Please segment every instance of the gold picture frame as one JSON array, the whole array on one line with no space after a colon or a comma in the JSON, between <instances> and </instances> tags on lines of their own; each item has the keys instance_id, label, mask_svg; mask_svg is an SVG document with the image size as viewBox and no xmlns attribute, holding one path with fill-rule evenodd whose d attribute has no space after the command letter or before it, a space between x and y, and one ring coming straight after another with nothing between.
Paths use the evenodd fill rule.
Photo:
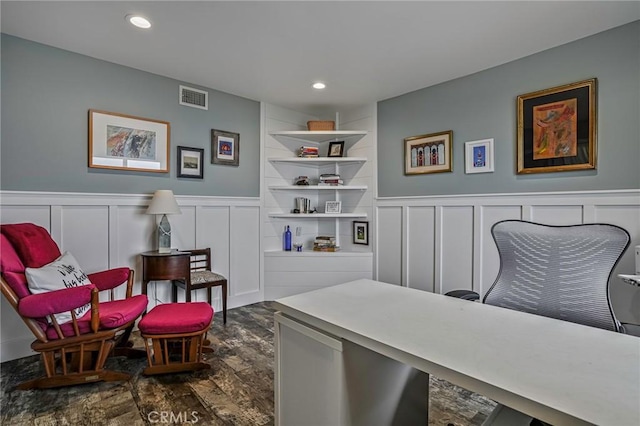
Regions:
<instances>
[{"instance_id":1,"label":"gold picture frame","mask_svg":"<svg viewBox=\"0 0 640 426\"><path fill-rule=\"evenodd\" d=\"M517 97L517 174L541 173L596 169L597 157L597 114L596 97L597 79L586 80L529 93Z\"/></svg>"},{"instance_id":2,"label":"gold picture frame","mask_svg":"<svg viewBox=\"0 0 640 426\"><path fill-rule=\"evenodd\" d=\"M452 155L453 131L447 131L423 135L409 137L404 139L405 175L434 173L445 172L452 172Z\"/></svg>"}]
</instances>

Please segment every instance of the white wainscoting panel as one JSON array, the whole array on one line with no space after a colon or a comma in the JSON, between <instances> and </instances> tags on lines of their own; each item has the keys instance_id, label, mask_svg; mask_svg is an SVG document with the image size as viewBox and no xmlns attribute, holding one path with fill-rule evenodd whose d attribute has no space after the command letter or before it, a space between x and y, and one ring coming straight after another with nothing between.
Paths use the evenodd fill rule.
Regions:
<instances>
[{"instance_id":1,"label":"white wainscoting panel","mask_svg":"<svg viewBox=\"0 0 640 426\"><path fill-rule=\"evenodd\" d=\"M407 236L406 246L411 248L411 252L408 253L407 266L407 281L411 283L411 288L434 292L433 286L435 273L435 248L433 243L435 240L435 207L431 206L425 207L411 207L407 209L407 227L412 230Z\"/></svg>"},{"instance_id":2,"label":"white wainscoting panel","mask_svg":"<svg viewBox=\"0 0 640 426\"><path fill-rule=\"evenodd\" d=\"M403 249L403 241L407 241L406 237L409 233L403 231L403 210L402 206L380 206L377 210L377 251L375 264L377 265L376 279L383 282L394 284L401 284L402 270L407 257Z\"/></svg>"},{"instance_id":3,"label":"white wainscoting panel","mask_svg":"<svg viewBox=\"0 0 640 426\"><path fill-rule=\"evenodd\" d=\"M472 289L484 296L496 278L499 268L499 258L490 230L496 222L507 219L519 219L555 225L563 225L598 222L615 224L624 228L630 233L631 243L614 272L610 282L611 301L617 317L623 322L640 323L640 291L616 278L619 273L633 274L635 266L633 247L640 244L640 190L617 190L555 193L501 194L391 198L378 198L376 205L377 227L375 280L441 293L456 289Z\"/></svg>"},{"instance_id":4,"label":"white wainscoting panel","mask_svg":"<svg viewBox=\"0 0 640 426\"><path fill-rule=\"evenodd\" d=\"M63 251L69 251L77 258L84 271L88 273L115 267L127 266L135 270L134 294L139 294L141 289L142 267L140 253L156 249L156 223L161 218L145 214L151 195L56 193L1 191L0 223L33 222L46 228ZM182 214L168 216L172 229L172 247L180 249L212 247L213 269L229 278L228 309L264 300L260 278L260 223L261 211L260 198L185 196L176 195ZM29 346L33 338L21 319L2 297L0 359L4 361L33 354ZM171 301L170 282L160 281L149 285L149 308ZM214 289L212 304L217 313L222 310L220 292ZM206 293L202 290L197 292L192 300L206 301ZM124 287L116 290L116 297L124 297ZM178 291L178 299L184 301L184 292ZM101 295L101 300L109 299L106 293Z\"/></svg>"},{"instance_id":5,"label":"white wainscoting panel","mask_svg":"<svg viewBox=\"0 0 640 426\"><path fill-rule=\"evenodd\" d=\"M436 250L436 274L438 278L434 284L435 291L442 294L455 289L469 289L469 285L473 279L473 263L474 223L473 218L474 210L472 206L439 206L441 220L436 225L436 247L440 248Z\"/></svg>"}]
</instances>

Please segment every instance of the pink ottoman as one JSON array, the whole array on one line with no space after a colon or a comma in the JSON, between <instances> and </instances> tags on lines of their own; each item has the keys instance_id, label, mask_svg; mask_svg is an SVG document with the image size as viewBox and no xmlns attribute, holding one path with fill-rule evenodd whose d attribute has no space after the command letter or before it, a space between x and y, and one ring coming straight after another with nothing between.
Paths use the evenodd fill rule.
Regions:
<instances>
[{"instance_id":1,"label":"pink ottoman","mask_svg":"<svg viewBox=\"0 0 640 426\"><path fill-rule=\"evenodd\" d=\"M143 317L138 326L145 343L149 365L142 373L148 375L207 369L211 366L201 361L204 338L211 325L214 312L209 304L202 302L195 302L191 303L171 303L158 305Z\"/></svg>"}]
</instances>

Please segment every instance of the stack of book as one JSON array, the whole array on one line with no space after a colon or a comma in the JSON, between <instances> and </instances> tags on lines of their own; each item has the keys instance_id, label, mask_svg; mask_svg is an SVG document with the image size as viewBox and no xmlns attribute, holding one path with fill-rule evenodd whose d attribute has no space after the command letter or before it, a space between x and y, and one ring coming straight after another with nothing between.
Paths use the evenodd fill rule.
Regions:
<instances>
[{"instance_id":1,"label":"stack of book","mask_svg":"<svg viewBox=\"0 0 640 426\"><path fill-rule=\"evenodd\" d=\"M314 241L313 251L328 252L334 252L339 251L339 246L336 245L336 241L335 237L331 236L317 236Z\"/></svg>"},{"instance_id":2,"label":"stack of book","mask_svg":"<svg viewBox=\"0 0 640 426\"><path fill-rule=\"evenodd\" d=\"M301 146L299 150L299 157L310 158L315 158L319 156L318 153L318 147L306 146Z\"/></svg>"},{"instance_id":3,"label":"stack of book","mask_svg":"<svg viewBox=\"0 0 640 426\"><path fill-rule=\"evenodd\" d=\"M336 186L341 185L343 184L343 180L341 179L339 174L321 174L319 178L318 186Z\"/></svg>"}]
</instances>

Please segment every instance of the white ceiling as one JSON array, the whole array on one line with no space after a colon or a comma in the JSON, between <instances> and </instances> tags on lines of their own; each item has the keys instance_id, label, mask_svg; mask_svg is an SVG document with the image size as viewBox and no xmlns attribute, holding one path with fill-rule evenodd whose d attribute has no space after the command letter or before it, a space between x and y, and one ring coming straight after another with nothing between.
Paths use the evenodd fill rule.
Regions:
<instances>
[{"instance_id":1,"label":"white ceiling","mask_svg":"<svg viewBox=\"0 0 640 426\"><path fill-rule=\"evenodd\" d=\"M140 2L136 1L82 1L62 2L1 1L1 32L101 59L252 99L313 112L383 100L479 71L640 19L640 2L588 1L435 2L353 1L332 2L318 1L277 2L265 1L201 2L171 1ZM138 30L125 21L125 15L136 12L144 15L154 24L150 30ZM329 86L323 91L312 90L311 83L319 79Z\"/></svg>"}]
</instances>

